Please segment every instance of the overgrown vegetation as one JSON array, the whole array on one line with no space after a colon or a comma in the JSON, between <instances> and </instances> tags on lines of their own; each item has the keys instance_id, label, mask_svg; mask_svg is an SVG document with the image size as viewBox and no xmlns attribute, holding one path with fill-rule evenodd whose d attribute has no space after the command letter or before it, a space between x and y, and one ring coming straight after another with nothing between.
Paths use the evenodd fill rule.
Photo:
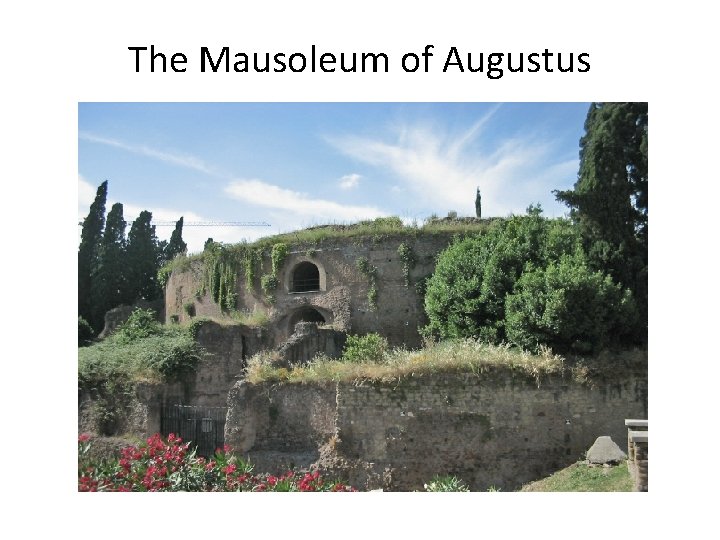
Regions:
<instances>
[{"instance_id":1,"label":"overgrown vegetation","mask_svg":"<svg viewBox=\"0 0 720 540\"><path fill-rule=\"evenodd\" d=\"M78 376L80 389L108 389L142 381L154 382L171 381L194 369L204 353L194 340L193 327L163 326L156 322L153 311L137 309L115 334L98 343L79 349Z\"/></svg>"},{"instance_id":2,"label":"overgrown vegetation","mask_svg":"<svg viewBox=\"0 0 720 540\"><path fill-rule=\"evenodd\" d=\"M547 375L562 373L566 368L563 358L546 350L533 354L506 346L497 346L470 339L450 341L429 345L422 350L389 349L383 339L352 339L345 350L345 356L351 355L352 360L345 358L334 360L321 355L306 364L289 369L276 367L274 360L274 350L258 353L249 360L246 375L248 382L281 381L296 383L323 381L348 382L368 380L390 381L408 376L448 372L466 372L478 375L497 369L505 369L533 379L538 383ZM588 373L582 369L568 368L578 377L583 377Z\"/></svg>"},{"instance_id":3,"label":"overgrown vegetation","mask_svg":"<svg viewBox=\"0 0 720 540\"><path fill-rule=\"evenodd\" d=\"M363 362L381 362L385 354L389 348L387 339L376 333L370 333L362 336L348 335L343 352L342 359L348 362L362 363Z\"/></svg>"},{"instance_id":4,"label":"overgrown vegetation","mask_svg":"<svg viewBox=\"0 0 720 540\"><path fill-rule=\"evenodd\" d=\"M94 332L87 321L83 317L78 317L78 346L81 347L89 344L93 338Z\"/></svg>"},{"instance_id":5,"label":"overgrown vegetation","mask_svg":"<svg viewBox=\"0 0 720 540\"><path fill-rule=\"evenodd\" d=\"M209 293L214 302L220 306L223 311L234 309L236 305L236 285L239 268L239 262L236 256L222 244L213 242L207 245L203 253L204 261L204 272L202 286L203 292Z\"/></svg>"},{"instance_id":6,"label":"overgrown vegetation","mask_svg":"<svg viewBox=\"0 0 720 540\"><path fill-rule=\"evenodd\" d=\"M369 286L367 296L369 309L373 311L377 309L378 292L377 289L377 278L378 268L369 262L369 260L365 257L359 257L356 262L357 269L368 279L368 284Z\"/></svg>"},{"instance_id":7,"label":"overgrown vegetation","mask_svg":"<svg viewBox=\"0 0 720 540\"><path fill-rule=\"evenodd\" d=\"M578 462L553 474L547 478L532 482L522 487L520 491L527 492L633 492L633 482L628 470L626 462L610 467L590 466L584 462Z\"/></svg>"},{"instance_id":8,"label":"overgrown vegetation","mask_svg":"<svg viewBox=\"0 0 720 540\"><path fill-rule=\"evenodd\" d=\"M404 242L398 246L398 253L403 266L403 272L404 282L406 287L410 287L410 272L416 262L416 258L411 246Z\"/></svg>"},{"instance_id":9,"label":"overgrown vegetation","mask_svg":"<svg viewBox=\"0 0 720 540\"><path fill-rule=\"evenodd\" d=\"M264 294L267 300L271 305L275 303L275 292L279 284L279 282L276 276L272 274L264 274L261 279L261 287Z\"/></svg>"},{"instance_id":10,"label":"overgrown vegetation","mask_svg":"<svg viewBox=\"0 0 720 540\"><path fill-rule=\"evenodd\" d=\"M273 245L271 252L271 262L272 274L277 277L279 271L288 253L288 246L284 243L280 242Z\"/></svg>"}]
</instances>

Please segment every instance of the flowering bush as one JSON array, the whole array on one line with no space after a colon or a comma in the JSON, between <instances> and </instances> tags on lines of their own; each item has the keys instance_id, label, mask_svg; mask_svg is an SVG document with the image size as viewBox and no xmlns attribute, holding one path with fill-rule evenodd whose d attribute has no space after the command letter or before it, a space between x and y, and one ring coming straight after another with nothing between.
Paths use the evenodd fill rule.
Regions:
<instances>
[{"instance_id":1,"label":"flowering bush","mask_svg":"<svg viewBox=\"0 0 720 540\"><path fill-rule=\"evenodd\" d=\"M158 434L152 436L143 444L122 449L119 459L92 460L88 456L91 440L89 435L83 434L78 437L78 491L322 491L345 492L358 490L340 483L323 480L319 472L299 474L289 471L280 476L265 474L252 474L252 465L231 454L231 450L227 445L222 449L217 449L213 457L209 459L197 456L181 438L170 433L166 441Z\"/></svg>"}]
</instances>

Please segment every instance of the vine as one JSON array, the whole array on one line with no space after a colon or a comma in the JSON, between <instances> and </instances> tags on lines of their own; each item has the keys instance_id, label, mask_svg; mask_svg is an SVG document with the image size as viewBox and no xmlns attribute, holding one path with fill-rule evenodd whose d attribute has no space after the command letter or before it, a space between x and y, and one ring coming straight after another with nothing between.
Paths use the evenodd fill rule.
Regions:
<instances>
[{"instance_id":1,"label":"vine","mask_svg":"<svg viewBox=\"0 0 720 540\"><path fill-rule=\"evenodd\" d=\"M264 274L261 279L261 286L264 293L267 299L270 304L274 304L275 300L275 291L278 286L278 280L276 276L272 274Z\"/></svg>"},{"instance_id":2,"label":"vine","mask_svg":"<svg viewBox=\"0 0 720 540\"><path fill-rule=\"evenodd\" d=\"M284 261L288 253L288 248L287 244L283 243L277 243L273 245L271 252L272 272L273 276L277 277L278 272Z\"/></svg>"},{"instance_id":3,"label":"vine","mask_svg":"<svg viewBox=\"0 0 720 540\"><path fill-rule=\"evenodd\" d=\"M238 260L230 250L221 244L217 243L211 243L204 252L204 272L202 288L204 292L209 292L213 301L217 303L224 312L235 308L237 296L236 289L236 284L238 269Z\"/></svg>"},{"instance_id":4,"label":"vine","mask_svg":"<svg viewBox=\"0 0 720 540\"><path fill-rule=\"evenodd\" d=\"M410 286L410 270L415 266L416 260L414 252L410 246L403 242L398 247L398 253L403 264L403 274L405 286L408 287Z\"/></svg>"},{"instance_id":5,"label":"vine","mask_svg":"<svg viewBox=\"0 0 720 540\"><path fill-rule=\"evenodd\" d=\"M261 259L262 254L260 250L251 248L248 248L244 250L242 262L245 278L246 288L250 291L253 289L256 276L256 268Z\"/></svg>"},{"instance_id":6,"label":"vine","mask_svg":"<svg viewBox=\"0 0 720 540\"><path fill-rule=\"evenodd\" d=\"M359 271L367 277L369 285L368 295L367 293L368 303L371 311L375 311L377 308L378 293L377 286L377 274L378 268L370 263L368 259L364 257L357 258L356 264Z\"/></svg>"}]
</instances>

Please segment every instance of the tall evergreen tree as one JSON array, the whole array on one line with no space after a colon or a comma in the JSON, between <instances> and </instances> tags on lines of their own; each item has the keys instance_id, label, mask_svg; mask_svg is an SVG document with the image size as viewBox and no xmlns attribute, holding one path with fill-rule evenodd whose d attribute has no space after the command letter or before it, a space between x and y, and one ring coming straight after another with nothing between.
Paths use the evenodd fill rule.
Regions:
<instances>
[{"instance_id":1,"label":"tall evergreen tree","mask_svg":"<svg viewBox=\"0 0 720 540\"><path fill-rule=\"evenodd\" d=\"M132 303L139 299L153 300L160 296L161 290L158 282L157 275L161 260L161 254L155 231L155 226L151 225L152 215L149 211L142 211L138 217L133 223L128 234L126 256L128 272L128 281L127 294L123 303Z\"/></svg>"},{"instance_id":2,"label":"tall evergreen tree","mask_svg":"<svg viewBox=\"0 0 720 540\"><path fill-rule=\"evenodd\" d=\"M164 256L166 261L171 261L179 254L186 252L187 248L187 245L182 238L183 218L182 215L177 222L174 230L171 235L169 242L164 250Z\"/></svg>"},{"instance_id":3,"label":"tall evergreen tree","mask_svg":"<svg viewBox=\"0 0 720 540\"><path fill-rule=\"evenodd\" d=\"M648 103L593 103L585 121L585 134L580 141L580 168L577 181L571 191L555 191L556 198L571 207L571 217L580 225L592 268L610 273L615 280L634 292L641 314L641 333L646 334L647 312L648 226Z\"/></svg>"},{"instance_id":4,"label":"tall evergreen tree","mask_svg":"<svg viewBox=\"0 0 720 540\"><path fill-rule=\"evenodd\" d=\"M104 181L97 189L95 200L91 205L87 216L83 221L80 243L78 253L78 307L79 315L88 321L92 321L91 287L92 275L96 268L99 248L102 236L105 218L105 210L108 182ZM94 324L93 326L95 331L99 330Z\"/></svg>"},{"instance_id":5,"label":"tall evergreen tree","mask_svg":"<svg viewBox=\"0 0 720 540\"><path fill-rule=\"evenodd\" d=\"M125 254L126 246L125 232L126 222L123 217L123 205L115 202L107 216L105 228L98 255L98 263L91 282L91 297L93 318L96 323L102 325L105 313L110 309L122 303L127 294L127 283Z\"/></svg>"}]
</instances>

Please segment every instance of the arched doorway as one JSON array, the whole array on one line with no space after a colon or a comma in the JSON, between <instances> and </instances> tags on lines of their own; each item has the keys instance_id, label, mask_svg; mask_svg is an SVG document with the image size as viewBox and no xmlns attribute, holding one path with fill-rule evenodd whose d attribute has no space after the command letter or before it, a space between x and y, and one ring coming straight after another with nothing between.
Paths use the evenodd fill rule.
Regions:
<instances>
[{"instance_id":1,"label":"arched doorway","mask_svg":"<svg viewBox=\"0 0 720 540\"><path fill-rule=\"evenodd\" d=\"M320 273L318 268L315 264L305 261L297 265L293 271L290 286L290 292L312 292L320 290Z\"/></svg>"},{"instance_id":2,"label":"arched doorway","mask_svg":"<svg viewBox=\"0 0 720 540\"><path fill-rule=\"evenodd\" d=\"M316 323L319 325L324 324L326 321L325 317L317 310L311 307L304 307L293 313L289 320L289 327L290 333L294 332L295 325L300 322L311 322Z\"/></svg>"}]
</instances>

